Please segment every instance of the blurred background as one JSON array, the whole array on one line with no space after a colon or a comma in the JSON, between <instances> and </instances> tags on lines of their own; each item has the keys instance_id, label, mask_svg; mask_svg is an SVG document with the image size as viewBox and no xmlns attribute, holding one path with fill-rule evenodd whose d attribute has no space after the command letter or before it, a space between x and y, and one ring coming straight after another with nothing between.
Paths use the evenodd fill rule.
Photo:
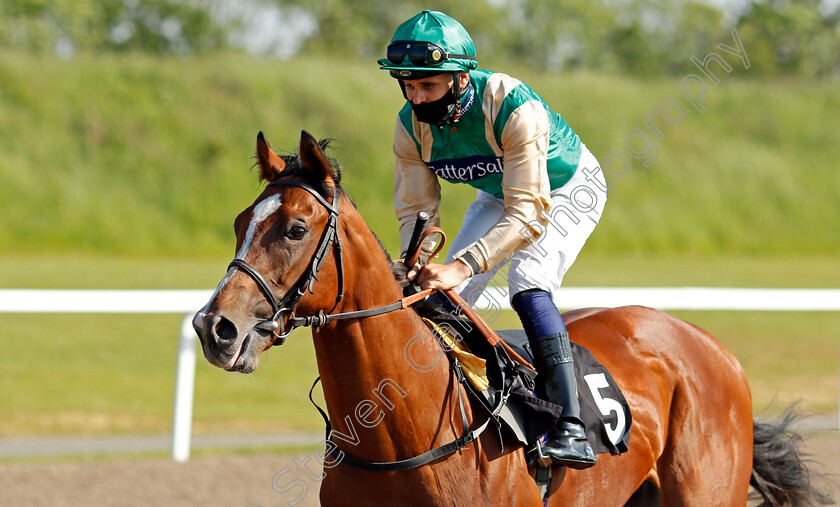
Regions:
<instances>
[{"instance_id":1,"label":"blurred background","mask_svg":"<svg viewBox=\"0 0 840 507\"><path fill-rule=\"evenodd\" d=\"M480 67L511 74L529 84L566 119L599 160L619 151L633 164L607 177L613 185L604 217L565 281L570 286L684 286L840 288L840 129L840 1L483 0L392 3L381 0L0 0L0 289L214 289L234 251L233 219L260 192L253 157L256 134L262 130L276 152L294 151L302 129L335 140L331 154L343 164L344 186L389 252L398 253L397 223L392 210L393 126L403 99L394 81L376 65L397 25L426 7L441 10L459 20L475 39ZM179 315L35 315L0 313L0 449L4 442L166 435L170 430ZM818 427L837 427L840 317L837 312L674 312L708 331L734 352L750 377L756 411L798 400ZM317 372L308 330L268 353L255 375L228 374L198 359L193 430L199 436L313 435L319 440L323 424L305 396ZM474 191L444 184L444 230L454 235ZM277 503L282 498L270 488L277 466L269 459L259 481L266 497L233 496L224 503ZM272 442L258 448L196 451L209 459L220 453L298 453L302 444ZM704 82L705 95L694 108L681 92L692 75ZM100 451L81 451L64 460L100 463ZM167 449L150 446L142 455L163 462ZM697 67L713 51L727 63ZM128 496L109 504L145 504L144 497ZM665 120L672 97L686 106ZM645 146L626 142L637 130L646 136ZM0 461L40 462L38 457L0 457ZM136 457L136 453L117 449L107 459ZM171 504L200 503L196 496L184 495ZM515 315L503 314L502 327L518 325ZM227 496L201 498L206 505ZM697 81L687 88L699 96Z\"/></svg>"}]
</instances>

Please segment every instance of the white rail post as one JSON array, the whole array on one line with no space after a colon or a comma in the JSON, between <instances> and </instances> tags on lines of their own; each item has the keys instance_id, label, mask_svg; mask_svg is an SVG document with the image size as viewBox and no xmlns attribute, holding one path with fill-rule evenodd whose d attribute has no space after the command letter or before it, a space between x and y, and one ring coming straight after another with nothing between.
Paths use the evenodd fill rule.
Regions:
<instances>
[{"instance_id":1,"label":"white rail post","mask_svg":"<svg viewBox=\"0 0 840 507\"><path fill-rule=\"evenodd\" d=\"M194 382L196 363L196 335L192 325L193 314L185 314L181 324L178 347L174 401L172 452L172 458L177 462L185 462L190 458L191 431L194 390Z\"/></svg>"}]
</instances>

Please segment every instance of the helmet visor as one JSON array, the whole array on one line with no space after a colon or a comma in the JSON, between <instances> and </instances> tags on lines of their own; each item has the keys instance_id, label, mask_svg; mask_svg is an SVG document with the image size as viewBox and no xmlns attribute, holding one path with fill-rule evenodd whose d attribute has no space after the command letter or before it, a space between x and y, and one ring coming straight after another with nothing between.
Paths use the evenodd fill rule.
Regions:
<instances>
[{"instance_id":1,"label":"helmet visor","mask_svg":"<svg viewBox=\"0 0 840 507\"><path fill-rule=\"evenodd\" d=\"M417 67L428 67L432 68L439 67L449 59L454 58L476 60L476 58L470 55L456 54L450 54L444 48L437 44L431 42L415 41L393 41L387 48L386 58L394 65L398 66L404 63L407 57L412 66Z\"/></svg>"}]
</instances>

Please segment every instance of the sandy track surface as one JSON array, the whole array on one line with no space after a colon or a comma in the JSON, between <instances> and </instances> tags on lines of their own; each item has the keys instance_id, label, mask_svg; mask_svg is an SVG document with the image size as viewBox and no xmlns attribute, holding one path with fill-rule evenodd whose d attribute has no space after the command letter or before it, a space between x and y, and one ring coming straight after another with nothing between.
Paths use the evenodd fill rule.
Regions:
<instances>
[{"instance_id":1,"label":"sandy track surface","mask_svg":"<svg viewBox=\"0 0 840 507\"><path fill-rule=\"evenodd\" d=\"M136 460L132 459L85 462L65 462L10 464L0 465L0 505L7 506L211 506L270 506L291 504L304 507L318 505L318 484L296 468L294 458L304 461L308 455L259 455L247 456L233 455L194 458L182 465L168 459ZM315 476L314 457L309 462ZM301 503L293 503L298 496L303 496ZM304 493L302 484L309 490Z\"/></svg>"},{"instance_id":2,"label":"sandy track surface","mask_svg":"<svg viewBox=\"0 0 840 507\"><path fill-rule=\"evenodd\" d=\"M312 454L301 453L297 455L231 455L195 458L182 465L165 459L141 460L134 459L76 462L9 463L0 465L0 505L31 506L183 506L233 506L246 507L286 505L318 506L317 466ZM827 484L834 498L840 501L840 437L835 432L830 436L813 438L805 442L805 450L818 464L813 466L813 470L835 475L833 484Z\"/></svg>"}]
</instances>

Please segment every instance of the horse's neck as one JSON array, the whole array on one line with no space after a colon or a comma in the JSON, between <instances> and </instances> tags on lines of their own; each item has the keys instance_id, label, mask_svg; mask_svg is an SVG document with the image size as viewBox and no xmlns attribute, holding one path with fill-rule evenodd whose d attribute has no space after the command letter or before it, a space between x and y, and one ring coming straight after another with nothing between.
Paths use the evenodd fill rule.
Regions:
<instances>
[{"instance_id":1,"label":"horse's neck","mask_svg":"<svg viewBox=\"0 0 840 507\"><path fill-rule=\"evenodd\" d=\"M356 431L361 440L376 448L385 439L396 438L408 428L427 441L437 431L450 379L448 361L422 321L412 310L406 309L368 318L337 321L314 334L315 349L329 414L338 431ZM370 251L372 235L367 241L362 235L351 235L345 242L347 283L340 311L344 312L374 308L398 301L403 295L394 279L384 255L378 251ZM428 414L427 421L421 420L423 412Z\"/></svg>"}]
</instances>

